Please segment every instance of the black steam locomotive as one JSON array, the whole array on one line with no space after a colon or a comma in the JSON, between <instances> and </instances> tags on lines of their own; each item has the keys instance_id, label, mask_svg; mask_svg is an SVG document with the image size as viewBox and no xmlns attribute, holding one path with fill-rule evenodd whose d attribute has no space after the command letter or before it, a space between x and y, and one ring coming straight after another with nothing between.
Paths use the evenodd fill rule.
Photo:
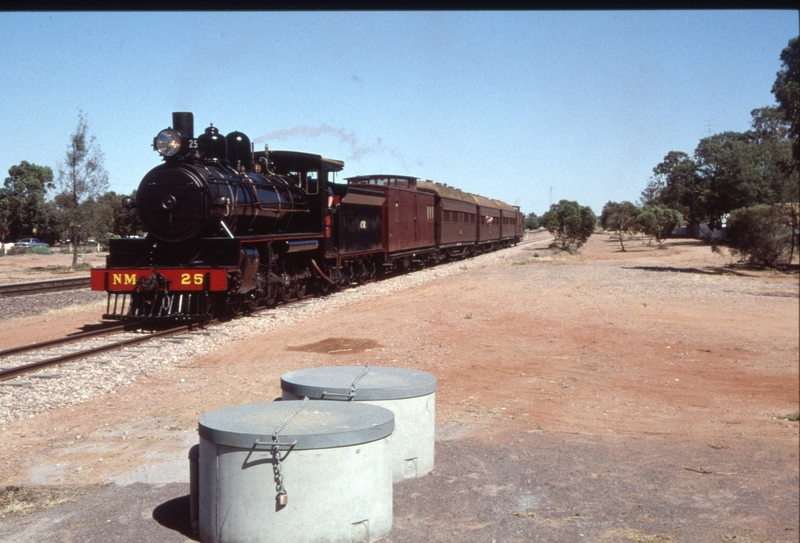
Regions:
<instances>
[{"instance_id":1,"label":"black steam locomotive","mask_svg":"<svg viewBox=\"0 0 800 543\"><path fill-rule=\"evenodd\" d=\"M106 267L92 269L92 289L108 291L106 319L146 321L204 321L221 314L235 314L305 295L357 284L394 271L437 263L444 259L464 257L516 243L522 238L523 216L516 207L414 177L394 175L372 175L347 178L347 184L334 183L334 176L344 168L344 162L308 153L288 151L254 151L247 135L235 131L223 137L213 125L195 138L192 113L173 113L173 126L158 133L152 145L165 161L143 176L134 201L125 204L137 208L148 234L143 238L111 239Z\"/></svg>"}]
</instances>

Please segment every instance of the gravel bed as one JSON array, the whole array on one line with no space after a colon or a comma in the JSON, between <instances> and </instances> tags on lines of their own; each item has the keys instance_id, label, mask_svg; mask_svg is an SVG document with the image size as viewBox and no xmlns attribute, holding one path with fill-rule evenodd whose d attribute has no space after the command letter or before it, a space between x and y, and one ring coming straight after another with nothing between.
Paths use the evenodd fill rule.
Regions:
<instances>
[{"instance_id":1,"label":"gravel bed","mask_svg":"<svg viewBox=\"0 0 800 543\"><path fill-rule=\"evenodd\" d=\"M105 303L107 297L105 292L86 290L81 289L54 293L33 294L14 297L0 297L0 321L41 314L50 311L69 308L77 305L98 304Z\"/></svg>"},{"instance_id":2,"label":"gravel bed","mask_svg":"<svg viewBox=\"0 0 800 543\"><path fill-rule=\"evenodd\" d=\"M227 344L253 335L291 326L312 316L325 313L355 302L383 296L468 270L520 257L526 245L520 245L512 248L463 261L443 265L372 283L319 298L315 298L261 312L255 316L237 319L199 331L180 336L184 341L159 340L143 345L49 368L0 383L0 426L10 421L32 417L41 412L79 403L102 394L114 394L118 388L134 383L138 376L185 364L185 360L205 355ZM0 314L7 309L19 317L78 303L94 303L105 298L105 292L72 291L63 293L26 296L26 303L19 309L8 303L12 299L0 299Z\"/></svg>"}]
</instances>

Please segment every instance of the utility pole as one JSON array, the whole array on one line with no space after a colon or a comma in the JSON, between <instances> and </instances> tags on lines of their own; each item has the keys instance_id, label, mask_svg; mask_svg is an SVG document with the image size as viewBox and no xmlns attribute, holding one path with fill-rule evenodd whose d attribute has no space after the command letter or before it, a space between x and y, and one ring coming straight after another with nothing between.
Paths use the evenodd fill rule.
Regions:
<instances>
[{"instance_id":1,"label":"utility pole","mask_svg":"<svg viewBox=\"0 0 800 543\"><path fill-rule=\"evenodd\" d=\"M707 125L708 137L712 136L711 135L711 130L714 119L708 119L707 121Z\"/></svg>"},{"instance_id":2,"label":"utility pole","mask_svg":"<svg viewBox=\"0 0 800 543\"><path fill-rule=\"evenodd\" d=\"M552 192L553 188L552 184L549 188L549 205L552 205Z\"/></svg>"}]
</instances>

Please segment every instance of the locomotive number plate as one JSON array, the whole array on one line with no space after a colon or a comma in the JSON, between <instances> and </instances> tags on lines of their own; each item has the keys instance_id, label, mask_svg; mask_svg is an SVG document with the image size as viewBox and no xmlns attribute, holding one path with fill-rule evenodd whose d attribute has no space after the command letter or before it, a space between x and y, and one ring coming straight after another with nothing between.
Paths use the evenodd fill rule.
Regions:
<instances>
[{"instance_id":1,"label":"locomotive number plate","mask_svg":"<svg viewBox=\"0 0 800 543\"><path fill-rule=\"evenodd\" d=\"M157 269L157 272L170 282L170 290L177 291L197 290L224 291L228 289L227 271L223 269ZM129 291L135 289L138 279L151 277L152 270L132 269L114 269L96 268L91 270L91 290L118 291Z\"/></svg>"}]
</instances>

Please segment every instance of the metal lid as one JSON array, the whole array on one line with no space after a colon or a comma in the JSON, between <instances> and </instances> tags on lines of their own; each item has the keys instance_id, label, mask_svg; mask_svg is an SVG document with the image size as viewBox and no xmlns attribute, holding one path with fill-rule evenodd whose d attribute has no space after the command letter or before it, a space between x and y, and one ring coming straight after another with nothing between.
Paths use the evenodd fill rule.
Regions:
<instances>
[{"instance_id":1,"label":"metal lid","mask_svg":"<svg viewBox=\"0 0 800 543\"><path fill-rule=\"evenodd\" d=\"M394 428L394 413L387 409L372 405L332 402L307 402L303 409L288 422L278 436L278 442L283 445L293 444L295 450L331 448L363 444L390 436ZM302 401L278 401L227 407L201 415L198 424L200 437L215 444L248 449L255 448L259 450L269 449L273 441L272 434L279 427L301 406ZM282 446L282 451L290 447Z\"/></svg>"},{"instance_id":2,"label":"metal lid","mask_svg":"<svg viewBox=\"0 0 800 543\"><path fill-rule=\"evenodd\" d=\"M298 370L286 373L281 378L281 386L282 390L302 397L306 396L315 399L354 401L405 399L432 394L436 389L437 380L434 375L426 372L400 368L364 366L330 366ZM356 390L352 390L352 383L356 383Z\"/></svg>"}]
</instances>

